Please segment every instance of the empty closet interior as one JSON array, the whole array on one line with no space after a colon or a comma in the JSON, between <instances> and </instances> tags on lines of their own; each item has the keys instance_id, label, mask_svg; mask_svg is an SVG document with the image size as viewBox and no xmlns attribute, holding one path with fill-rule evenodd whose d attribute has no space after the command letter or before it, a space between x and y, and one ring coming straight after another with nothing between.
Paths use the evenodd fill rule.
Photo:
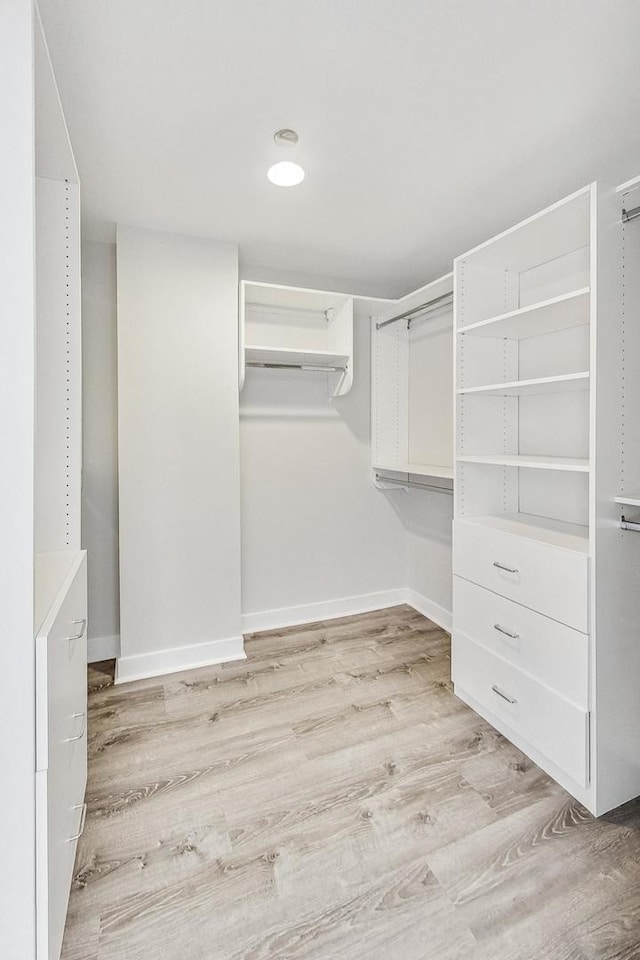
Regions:
<instances>
[{"instance_id":1,"label":"empty closet interior","mask_svg":"<svg viewBox=\"0 0 640 960\"><path fill-rule=\"evenodd\" d=\"M399 607L409 619L420 613L443 631L452 680L437 679L437 694L459 698L597 818L640 795L640 643L640 429L640 176L616 185L595 162L539 177L482 181L495 194L495 211L478 189L445 218L436 189L416 193L403 211L407 238L432 215L444 231L410 259L402 230L383 236L394 207L387 196L369 227L383 237L361 252L332 220L349 197L349 227L362 215L361 190L376 193L362 170L368 140L344 184L335 168L347 135L333 143L328 189L312 160L323 139L310 133L308 154L293 130L269 131L263 158L307 160L309 189L299 210L268 173L271 192L260 207L254 169L247 160L245 194L229 203L245 233L197 216L208 190L189 192L198 167L187 155L169 193L180 209L136 215L137 176L123 176L103 209L99 177L89 191L92 231L82 232L83 187L68 131L81 130L77 77L59 52L57 80L38 10L29 2L13 22L16 55L10 88L22 91L22 111L10 141L21 144L6 173L21 197L20 298L10 270L4 431L15 470L7 470L4 527L8 543L2 618L12 644L12 683L3 688L4 728L16 738L5 748L16 789L0 792L0 812L11 827L0 899L17 918L14 960L59 960L76 851L92 811L86 793L89 740L86 663L113 659L120 705L144 690L151 724L173 729L163 699L168 676L220 664L232 678L248 636ZM322 270L308 214L332 250ZM254 245L250 211L278 242ZM77 154L91 167L100 151L89 137ZM300 640L301 674L315 682ZM308 237L304 258L295 247L301 235ZM2 262L13 265L12 235ZM44 2L51 25L59 14Z\"/></svg>"}]
</instances>

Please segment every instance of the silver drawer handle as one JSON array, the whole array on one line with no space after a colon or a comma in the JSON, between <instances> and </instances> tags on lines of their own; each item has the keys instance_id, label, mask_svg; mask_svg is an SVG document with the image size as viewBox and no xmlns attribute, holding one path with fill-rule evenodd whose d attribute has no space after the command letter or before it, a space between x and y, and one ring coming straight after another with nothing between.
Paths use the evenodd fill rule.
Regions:
<instances>
[{"instance_id":1,"label":"silver drawer handle","mask_svg":"<svg viewBox=\"0 0 640 960\"><path fill-rule=\"evenodd\" d=\"M520 634L510 632L497 623L494 624L494 629L504 635L512 639L519 639Z\"/></svg>"},{"instance_id":2,"label":"silver drawer handle","mask_svg":"<svg viewBox=\"0 0 640 960\"><path fill-rule=\"evenodd\" d=\"M67 842L73 842L77 841L81 837L84 832L86 822L87 810L87 804L86 802L80 805L75 805L72 809L76 810L82 808L82 812L80 822L79 831L76 835L69 838Z\"/></svg>"},{"instance_id":3,"label":"silver drawer handle","mask_svg":"<svg viewBox=\"0 0 640 960\"><path fill-rule=\"evenodd\" d=\"M77 619L72 621L74 625L75 624L80 624L81 628L79 632L66 638L68 642L72 642L80 639L83 637L86 627L87 623L86 619Z\"/></svg>"},{"instance_id":4,"label":"silver drawer handle","mask_svg":"<svg viewBox=\"0 0 640 960\"><path fill-rule=\"evenodd\" d=\"M512 574L520 573L518 569L509 567L499 562L493 561L493 566L497 568Z\"/></svg>"},{"instance_id":5,"label":"silver drawer handle","mask_svg":"<svg viewBox=\"0 0 640 960\"><path fill-rule=\"evenodd\" d=\"M517 703L516 699L510 697L502 691L494 684L491 689L496 694L500 697L507 702L512 705Z\"/></svg>"},{"instance_id":6,"label":"silver drawer handle","mask_svg":"<svg viewBox=\"0 0 640 960\"><path fill-rule=\"evenodd\" d=\"M86 728L86 711L81 713L76 713L72 715L72 719L82 718L81 732L77 735L72 737L66 738L65 742L72 743L81 740L84 736Z\"/></svg>"}]
</instances>

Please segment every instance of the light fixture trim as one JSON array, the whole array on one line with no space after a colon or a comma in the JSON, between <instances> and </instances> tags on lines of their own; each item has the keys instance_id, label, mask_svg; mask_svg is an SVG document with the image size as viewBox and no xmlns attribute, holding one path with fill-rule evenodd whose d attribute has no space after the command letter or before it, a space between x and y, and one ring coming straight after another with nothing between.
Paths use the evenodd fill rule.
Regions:
<instances>
[{"instance_id":1,"label":"light fixture trim","mask_svg":"<svg viewBox=\"0 0 640 960\"><path fill-rule=\"evenodd\" d=\"M304 180L305 172L303 168L298 164L292 161L281 161L274 164L268 169L267 174L269 181L275 185L285 187L298 185Z\"/></svg>"}]
</instances>

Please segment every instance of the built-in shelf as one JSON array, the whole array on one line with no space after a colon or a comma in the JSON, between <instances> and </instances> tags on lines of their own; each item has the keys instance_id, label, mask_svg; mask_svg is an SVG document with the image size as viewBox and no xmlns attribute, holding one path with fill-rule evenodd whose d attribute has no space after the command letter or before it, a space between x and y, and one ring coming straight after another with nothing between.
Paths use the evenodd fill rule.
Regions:
<instances>
[{"instance_id":1,"label":"built-in shelf","mask_svg":"<svg viewBox=\"0 0 640 960\"><path fill-rule=\"evenodd\" d=\"M588 324L590 313L590 288L586 286L575 290L569 293L530 305L461 327L458 331L460 335L472 335L503 339L521 340Z\"/></svg>"},{"instance_id":2,"label":"built-in shelf","mask_svg":"<svg viewBox=\"0 0 640 960\"><path fill-rule=\"evenodd\" d=\"M454 471L452 466L445 466L429 464L406 463L399 465L373 465L373 470L385 473L397 473L420 477L429 477L441 479L453 479L454 475Z\"/></svg>"},{"instance_id":3,"label":"built-in shelf","mask_svg":"<svg viewBox=\"0 0 640 960\"><path fill-rule=\"evenodd\" d=\"M247 365L276 366L283 366L300 367L304 369L328 369L337 368L341 370L345 369L349 360L349 355L319 350L307 350L283 347L257 346L245 346L245 361Z\"/></svg>"},{"instance_id":4,"label":"built-in shelf","mask_svg":"<svg viewBox=\"0 0 640 960\"><path fill-rule=\"evenodd\" d=\"M620 495L615 498L615 502L623 505L640 507L640 489L627 494Z\"/></svg>"},{"instance_id":5,"label":"built-in shelf","mask_svg":"<svg viewBox=\"0 0 640 960\"><path fill-rule=\"evenodd\" d=\"M588 389L589 383L589 372L580 372L565 375L523 380L458 389L458 394L465 395L481 394L491 396L522 396L584 390Z\"/></svg>"},{"instance_id":6,"label":"built-in shelf","mask_svg":"<svg viewBox=\"0 0 640 960\"><path fill-rule=\"evenodd\" d=\"M550 457L534 455L506 454L497 454L485 456L462 456L458 458L458 462L505 466L573 472L589 473L589 460L585 458Z\"/></svg>"},{"instance_id":7,"label":"built-in shelf","mask_svg":"<svg viewBox=\"0 0 640 960\"><path fill-rule=\"evenodd\" d=\"M504 513L506 514L474 517L464 517L467 521L479 524L488 528L517 536L535 540L558 547L585 554L589 553L589 528L585 526L522 513Z\"/></svg>"}]
</instances>

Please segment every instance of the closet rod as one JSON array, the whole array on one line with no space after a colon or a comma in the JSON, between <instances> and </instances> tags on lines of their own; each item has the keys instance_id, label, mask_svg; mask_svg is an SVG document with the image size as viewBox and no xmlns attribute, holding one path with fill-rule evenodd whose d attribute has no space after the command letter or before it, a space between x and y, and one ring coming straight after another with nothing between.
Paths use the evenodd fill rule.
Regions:
<instances>
[{"instance_id":1,"label":"closet rod","mask_svg":"<svg viewBox=\"0 0 640 960\"><path fill-rule=\"evenodd\" d=\"M344 374L346 367L301 364L251 361L247 361L246 366L250 367L270 369L278 369L301 370L312 372L340 372Z\"/></svg>"},{"instance_id":2,"label":"closet rod","mask_svg":"<svg viewBox=\"0 0 640 960\"><path fill-rule=\"evenodd\" d=\"M623 223L634 219L640 215L640 206L638 206L627 211L627 210L623 208L621 218Z\"/></svg>"},{"instance_id":3,"label":"closet rod","mask_svg":"<svg viewBox=\"0 0 640 960\"><path fill-rule=\"evenodd\" d=\"M388 325L404 319L409 320L418 314L426 311L430 312L437 307L448 305L453 302L453 294L449 292L419 305L396 316L376 323L376 329L379 330Z\"/></svg>"},{"instance_id":4,"label":"closet rod","mask_svg":"<svg viewBox=\"0 0 640 960\"><path fill-rule=\"evenodd\" d=\"M625 530L634 531L640 531L640 516L635 516L631 518L626 519L624 515L621 518L620 525L621 529Z\"/></svg>"},{"instance_id":5,"label":"closet rod","mask_svg":"<svg viewBox=\"0 0 640 960\"><path fill-rule=\"evenodd\" d=\"M408 479L404 480L382 476L376 472L376 482L397 484L404 487L413 487L451 495L453 494L453 488L434 484L425 483Z\"/></svg>"}]
</instances>

